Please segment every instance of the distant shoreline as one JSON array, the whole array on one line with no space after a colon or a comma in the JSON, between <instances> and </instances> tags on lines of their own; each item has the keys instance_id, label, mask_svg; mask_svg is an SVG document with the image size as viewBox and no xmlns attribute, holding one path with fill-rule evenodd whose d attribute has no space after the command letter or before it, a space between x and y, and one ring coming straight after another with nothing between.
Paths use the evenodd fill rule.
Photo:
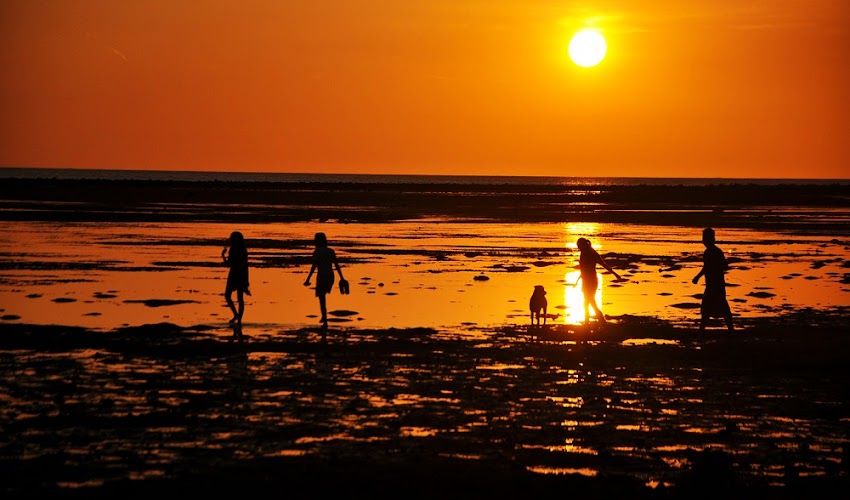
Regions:
<instances>
[{"instance_id":1,"label":"distant shoreline","mask_svg":"<svg viewBox=\"0 0 850 500\"><path fill-rule=\"evenodd\" d=\"M701 185L595 184L499 184L436 182L425 183L335 182L327 177L315 176L326 181L286 182L28 178L5 178L4 194L0 204L0 221L125 222L170 222L216 221L226 223L304 222L325 221L379 223L423 219L440 219L471 222L593 222L696 227L707 226L819 232L839 236L850 234L850 184L705 184Z\"/></svg>"},{"instance_id":2,"label":"distant shoreline","mask_svg":"<svg viewBox=\"0 0 850 500\"><path fill-rule=\"evenodd\" d=\"M290 173L234 172L116 169L32 168L0 167L0 178L9 179L119 180L135 181L242 182L322 183L387 184L442 184L563 186L690 186L735 185L739 184L765 186L788 185L850 185L850 179L785 179L686 177L587 177L563 176L511 176L396 174Z\"/></svg>"}]
</instances>

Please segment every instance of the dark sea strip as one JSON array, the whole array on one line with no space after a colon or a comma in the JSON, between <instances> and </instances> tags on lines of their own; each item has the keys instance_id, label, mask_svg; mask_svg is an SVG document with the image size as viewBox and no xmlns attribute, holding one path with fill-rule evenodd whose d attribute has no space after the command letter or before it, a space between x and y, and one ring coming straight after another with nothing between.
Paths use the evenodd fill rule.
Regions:
<instances>
[{"instance_id":1,"label":"dark sea strip","mask_svg":"<svg viewBox=\"0 0 850 500\"><path fill-rule=\"evenodd\" d=\"M850 184L849 179L769 179L684 177L680 178L648 177L580 177L558 176L505 176L449 175L383 174L327 174L305 173L217 172L193 171L142 170L44 168L24 168L6 167L0 169L0 178L51 179L73 179L187 181L250 182L334 183L429 184L542 185L581 186L637 185L641 184L656 185L693 185L732 184L736 183L768 185L787 184L830 184L837 183Z\"/></svg>"},{"instance_id":2,"label":"dark sea strip","mask_svg":"<svg viewBox=\"0 0 850 500\"><path fill-rule=\"evenodd\" d=\"M441 219L468 222L605 222L659 225L704 226L779 229L798 228L846 237L850 220L850 184L757 184L659 185L653 184L592 186L577 190L575 186L528 184L329 183L188 181L76 179L36 179L12 178L4 180L4 194L0 203L0 219L10 221L138 222L199 221L224 222L280 222L321 221L380 223L420 219Z\"/></svg>"}]
</instances>

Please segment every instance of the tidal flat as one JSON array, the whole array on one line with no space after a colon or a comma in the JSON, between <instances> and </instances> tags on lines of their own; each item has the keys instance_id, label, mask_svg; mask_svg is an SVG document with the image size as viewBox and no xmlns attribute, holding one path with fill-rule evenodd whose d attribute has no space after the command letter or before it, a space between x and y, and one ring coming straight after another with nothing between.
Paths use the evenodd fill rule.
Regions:
<instances>
[{"instance_id":1,"label":"tidal flat","mask_svg":"<svg viewBox=\"0 0 850 500\"><path fill-rule=\"evenodd\" d=\"M595 499L621 495L662 498L741 493L787 498L848 490L850 411L847 398L850 213L846 186L536 186L502 186L220 183L6 179L0 213L0 361L3 365L0 455L4 496L147 496L163 493L324 492L359 497L434 497L492 498L571 491ZM730 264L727 292L737 329L729 333L720 322L696 330L702 286L690 283L701 264L700 230L712 225ZM313 289L304 286L314 232L326 232L351 284L351 295L330 294L330 328L321 329ZM245 233L250 256L252 289L241 328L230 326L222 295L226 273L219 256L223 242L233 229ZM576 238L585 236L625 280L616 283L603 273L598 298L609 322L585 324L578 288ZM546 326L529 326L528 299L535 285L545 285L549 302Z\"/></svg>"}]
</instances>

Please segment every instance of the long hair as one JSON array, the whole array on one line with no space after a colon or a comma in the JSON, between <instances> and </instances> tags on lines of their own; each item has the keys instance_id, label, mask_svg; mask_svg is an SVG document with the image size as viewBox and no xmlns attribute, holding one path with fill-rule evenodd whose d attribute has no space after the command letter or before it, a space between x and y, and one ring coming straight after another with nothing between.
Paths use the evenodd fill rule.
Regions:
<instances>
[{"instance_id":1,"label":"long hair","mask_svg":"<svg viewBox=\"0 0 850 500\"><path fill-rule=\"evenodd\" d=\"M317 232L315 235L314 240L315 246L318 248L323 248L328 246L328 242L325 233L321 232Z\"/></svg>"},{"instance_id":2,"label":"long hair","mask_svg":"<svg viewBox=\"0 0 850 500\"><path fill-rule=\"evenodd\" d=\"M244 237L242 233L238 231L233 231L230 236L230 243L229 258L231 259L247 261L247 249Z\"/></svg>"}]
</instances>

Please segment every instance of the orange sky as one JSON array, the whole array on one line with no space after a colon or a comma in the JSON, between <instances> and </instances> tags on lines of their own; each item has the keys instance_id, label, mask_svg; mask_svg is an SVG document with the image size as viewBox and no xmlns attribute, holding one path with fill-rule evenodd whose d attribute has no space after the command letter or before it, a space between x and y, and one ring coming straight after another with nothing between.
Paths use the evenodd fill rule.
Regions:
<instances>
[{"instance_id":1,"label":"orange sky","mask_svg":"<svg viewBox=\"0 0 850 500\"><path fill-rule=\"evenodd\" d=\"M7 0L0 3L0 166L306 172L674 177L850 178L850 2L843 0L778 0L757 3L734 0L555 1L501 0L47 0ZM587 24L599 28L608 40L608 57L596 68L581 68L568 61L567 47L571 34Z\"/></svg>"}]
</instances>

